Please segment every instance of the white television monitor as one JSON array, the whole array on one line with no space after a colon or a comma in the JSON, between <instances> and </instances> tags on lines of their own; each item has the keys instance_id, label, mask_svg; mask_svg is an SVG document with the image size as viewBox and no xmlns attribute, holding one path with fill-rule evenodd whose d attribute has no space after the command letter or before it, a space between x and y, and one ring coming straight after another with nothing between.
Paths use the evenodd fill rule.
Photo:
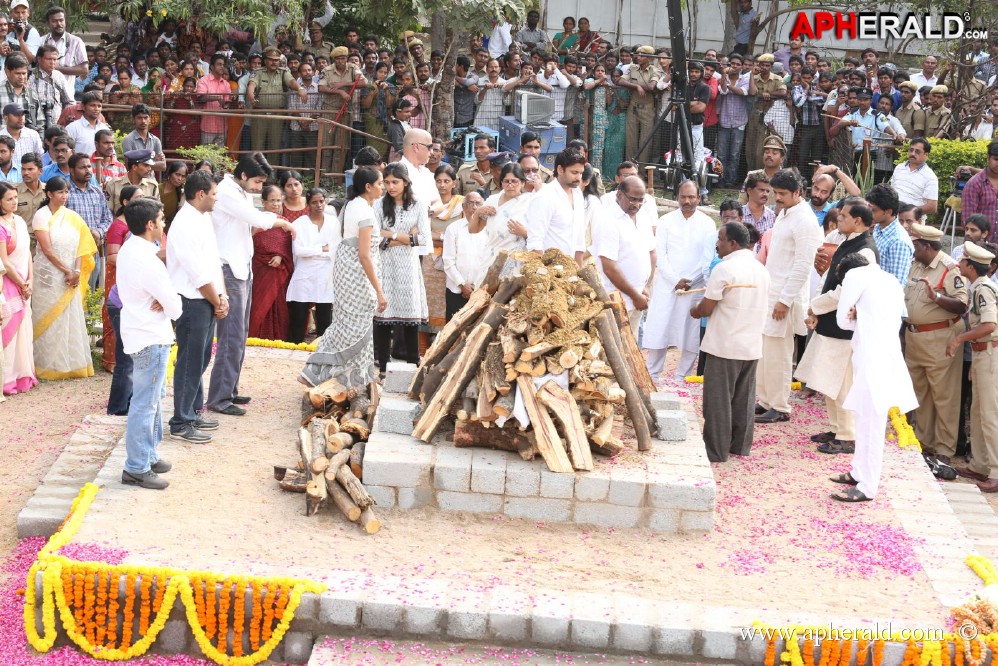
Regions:
<instances>
[{"instance_id":1,"label":"white television monitor","mask_svg":"<svg viewBox=\"0 0 998 666\"><path fill-rule=\"evenodd\" d=\"M554 113L554 100L548 95L524 91L516 92L514 114L518 122L525 125L549 123Z\"/></svg>"}]
</instances>

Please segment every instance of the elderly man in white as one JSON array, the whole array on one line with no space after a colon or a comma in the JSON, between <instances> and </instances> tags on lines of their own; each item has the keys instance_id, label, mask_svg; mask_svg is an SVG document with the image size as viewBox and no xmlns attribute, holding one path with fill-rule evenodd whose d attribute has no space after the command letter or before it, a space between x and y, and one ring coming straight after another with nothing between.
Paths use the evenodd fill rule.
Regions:
<instances>
[{"instance_id":1,"label":"elderly man in white","mask_svg":"<svg viewBox=\"0 0 998 666\"><path fill-rule=\"evenodd\" d=\"M792 171L785 169L776 173L770 181L777 207L782 209L772 229L772 236L766 267L770 275L769 303L770 313L763 330L763 353L758 367L756 423L768 424L790 420L789 398L793 364L794 336L806 334L805 317L809 303L810 275L816 252L823 240L821 227L809 202L801 197L801 184Z\"/></svg>"},{"instance_id":2,"label":"elderly man in white","mask_svg":"<svg viewBox=\"0 0 998 666\"><path fill-rule=\"evenodd\" d=\"M636 339L642 314L648 307L654 268L656 261L655 240L652 228L640 214L646 191L643 181L636 176L629 176L620 182L614 195L615 199L605 205L604 217L595 246L604 283L608 292L616 290L620 292L627 308L630 325Z\"/></svg>"},{"instance_id":3,"label":"elderly man in white","mask_svg":"<svg viewBox=\"0 0 998 666\"><path fill-rule=\"evenodd\" d=\"M697 299L690 293L677 293L701 287L705 284L710 263L714 256L717 234L715 221L697 209L700 199L698 186L692 181L685 181L680 185L678 197L680 209L663 216L658 223L655 248L656 260L655 285L645 324L642 344L647 350L647 368L654 378L663 371L668 347L678 347L681 353L675 376L680 380L692 373L699 351L700 322L690 318L688 313Z\"/></svg>"},{"instance_id":4,"label":"elderly man in white","mask_svg":"<svg viewBox=\"0 0 998 666\"><path fill-rule=\"evenodd\" d=\"M891 180L891 184L897 192L900 202L915 205L922 209L924 214L931 214L938 211L938 178L926 162L931 149L931 144L927 139L919 137L911 140L908 150L908 160L896 166Z\"/></svg>"}]
</instances>

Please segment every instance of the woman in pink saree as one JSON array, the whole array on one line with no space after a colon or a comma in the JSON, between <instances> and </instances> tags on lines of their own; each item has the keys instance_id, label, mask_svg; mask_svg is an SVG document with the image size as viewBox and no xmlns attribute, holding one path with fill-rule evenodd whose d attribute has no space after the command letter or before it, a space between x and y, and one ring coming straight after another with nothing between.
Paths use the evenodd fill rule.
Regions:
<instances>
[{"instance_id":1,"label":"woman in pink saree","mask_svg":"<svg viewBox=\"0 0 998 666\"><path fill-rule=\"evenodd\" d=\"M17 206L17 190L13 185L0 181L0 263L5 271L2 280L2 296L0 300L0 334L3 350L3 361L1 374L3 395L25 392L37 384L34 369L32 319L30 303L33 274L33 267L30 252L30 237L25 221L15 213Z\"/></svg>"}]
</instances>

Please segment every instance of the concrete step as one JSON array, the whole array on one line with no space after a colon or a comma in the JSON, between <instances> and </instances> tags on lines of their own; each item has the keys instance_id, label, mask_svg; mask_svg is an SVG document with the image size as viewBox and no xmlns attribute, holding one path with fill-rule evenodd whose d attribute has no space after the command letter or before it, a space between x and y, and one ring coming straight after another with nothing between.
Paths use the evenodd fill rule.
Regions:
<instances>
[{"instance_id":1,"label":"concrete step","mask_svg":"<svg viewBox=\"0 0 998 666\"><path fill-rule=\"evenodd\" d=\"M320 637L316 642L308 662L309 666L329 666L347 664L363 664L371 666L386 666L403 663L413 666L426 665L454 666L468 664L528 663L542 666L572 664L602 664L613 666L638 663L664 666L683 663L671 660L658 659L642 656L637 663L634 655L626 656L597 653L581 653L529 648L515 648L461 643L431 642L353 637L349 638L331 637ZM701 664L720 663L716 662L696 661Z\"/></svg>"},{"instance_id":2,"label":"concrete step","mask_svg":"<svg viewBox=\"0 0 998 666\"><path fill-rule=\"evenodd\" d=\"M971 541L980 555L998 563L998 518L985 497L973 483L954 482L941 484L942 490L959 521L963 524Z\"/></svg>"}]
</instances>

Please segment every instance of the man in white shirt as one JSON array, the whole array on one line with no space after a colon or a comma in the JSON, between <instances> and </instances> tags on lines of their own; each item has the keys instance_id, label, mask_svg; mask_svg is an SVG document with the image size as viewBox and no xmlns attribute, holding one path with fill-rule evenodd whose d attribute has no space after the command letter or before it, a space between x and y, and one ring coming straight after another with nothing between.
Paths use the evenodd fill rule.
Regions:
<instances>
[{"instance_id":1,"label":"man in white shirt","mask_svg":"<svg viewBox=\"0 0 998 666\"><path fill-rule=\"evenodd\" d=\"M897 192L900 202L916 205L926 214L934 214L938 208L938 179L927 163L928 156L931 151L931 144L927 139L919 137L911 140L908 151L908 161L896 166L891 180L891 184Z\"/></svg>"},{"instance_id":2,"label":"man in white shirt","mask_svg":"<svg viewBox=\"0 0 998 666\"><path fill-rule=\"evenodd\" d=\"M27 153L35 153L41 156L45 151L41 138L36 131L25 127L25 110L17 104L8 104L2 109L4 125L0 131L0 135L8 135L15 141L15 147L13 159L18 162Z\"/></svg>"},{"instance_id":3,"label":"man in white shirt","mask_svg":"<svg viewBox=\"0 0 998 666\"><path fill-rule=\"evenodd\" d=\"M658 210L655 198L645 190L644 201L638 212L638 216L642 223L647 224L654 234L658 221ZM614 180L618 189L622 182L629 177L639 175L637 165L629 160L619 162ZM606 192L601 197L601 201L604 207L610 206L616 201L617 191Z\"/></svg>"},{"instance_id":4,"label":"man in white shirt","mask_svg":"<svg viewBox=\"0 0 998 666\"><path fill-rule=\"evenodd\" d=\"M170 421L170 437L193 443L208 443L213 438L203 431L217 429L219 421L206 419L198 413L203 409L204 397L202 377L210 361L216 321L224 319L229 311L217 242L210 215L216 203L216 187L212 174L199 170L191 172L185 183L185 202L171 224L170 238L167 244L167 268L174 290L181 296L182 314L177 320L176 333L178 350L174 372L174 413Z\"/></svg>"},{"instance_id":5,"label":"man in white shirt","mask_svg":"<svg viewBox=\"0 0 998 666\"><path fill-rule=\"evenodd\" d=\"M125 217L131 235L122 245L117 256L117 268L121 281L118 285L118 295L121 300L120 333L124 351L132 360L133 391L129 404L125 438L126 455L121 483L152 489L164 489L170 484L158 475L169 471L172 465L158 455L157 448L163 436L162 398L165 394L167 364L174 337L171 321L182 315L182 300L173 287L165 266L157 256L163 236L165 219L162 205L157 199L139 198L125 208Z\"/></svg>"},{"instance_id":6,"label":"man in white shirt","mask_svg":"<svg viewBox=\"0 0 998 666\"><path fill-rule=\"evenodd\" d=\"M755 408L756 423L775 423L790 420L789 400L795 335L806 335L805 316L808 308L811 270L817 250L823 241L822 230L808 201L801 198L801 184L790 170L783 169L775 174L770 182L776 203L781 210L772 229L772 237L766 265L770 278L766 321L763 332L763 352L759 366L757 391L759 400Z\"/></svg>"},{"instance_id":7,"label":"man in white shirt","mask_svg":"<svg viewBox=\"0 0 998 666\"><path fill-rule=\"evenodd\" d=\"M276 227L288 231L294 239L296 233L292 224L272 213L256 210L250 194L260 192L265 182L272 176L273 169L260 152L241 157L233 173L226 176L219 185L217 200L212 217L212 221L218 245L230 315L218 322L216 355L209 386L206 406L214 412L232 416L243 416L247 411L240 406L248 403L251 397L239 395L239 380L244 359L250 312L250 297L252 290L251 262L253 254L252 228L266 230Z\"/></svg>"},{"instance_id":8,"label":"man in white shirt","mask_svg":"<svg viewBox=\"0 0 998 666\"><path fill-rule=\"evenodd\" d=\"M58 63L54 69L65 77L67 88L71 96L74 94L77 76L86 78L89 74L89 64L84 44L81 38L66 32L66 12L62 7L54 6L48 9L45 16L49 34L45 36L43 44L55 47L58 53Z\"/></svg>"},{"instance_id":9,"label":"man in white shirt","mask_svg":"<svg viewBox=\"0 0 998 666\"><path fill-rule=\"evenodd\" d=\"M651 227L642 217L640 212L645 202L646 189L643 181L635 175L627 177L619 183L612 202L605 203L605 213L596 247L605 286L608 292L616 290L620 292L627 308L630 325L636 340L642 315L648 306L656 257L654 235Z\"/></svg>"},{"instance_id":10,"label":"man in white shirt","mask_svg":"<svg viewBox=\"0 0 998 666\"><path fill-rule=\"evenodd\" d=\"M647 349L647 366L650 374L655 377L662 373L669 347L676 347L682 352L674 376L680 380L692 374L699 352L700 323L687 316L695 298L687 291L701 287L706 279L710 263L714 255L717 234L715 222L697 208L700 200L699 191L695 182L687 180L680 185L678 192L680 208L661 217L656 233L656 262L655 281L644 329L642 347Z\"/></svg>"},{"instance_id":11,"label":"man in white shirt","mask_svg":"<svg viewBox=\"0 0 998 666\"><path fill-rule=\"evenodd\" d=\"M75 151L91 156L96 150L95 136L97 131L104 129L112 130L108 124L100 121L102 102L100 94L96 92L89 92L84 94L82 98L83 110L83 116L69 124L66 128L67 135L75 140Z\"/></svg>"},{"instance_id":12,"label":"man in white shirt","mask_svg":"<svg viewBox=\"0 0 998 666\"><path fill-rule=\"evenodd\" d=\"M938 64L938 59L932 55L927 55L923 60L923 66L922 70L910 76L910 81L914 83L919 89L925 86L934 87L938 84L938 78L935 74ZM915 99L916 104L920 101L917 91L916 90Z\"/></svg>"},{"instance_id":13,"label":"man in white shirt","mask_svg":"<svg viewBox=\"0 0 998 666\"><path fill-rule=\"evenodd\" d=\"M433 175L425 165L428 161L433 143L433 136L425 130L419 129L410 129L405 134L403 140L403 157L398 161L407 168L411 182L414 198L426 205L429 209L431 216L440 210L442 206Z\"/></svg>"},{"instance_id":14,"label":"man in white shirt","mask_svg":"<svg viewBox=\"0 0 998 666\"><path fill-rule=\"evenodd\" d=\"M527 250L542 254L546 249L556 248L581 264L585 250L585 223L584 200L580 187L586 159L580 152L565 149L559 153L555 162L555 179L543 187L529 203L525 223L528 229Z\"/></svg>"},{"instance_id":15,"label":"man in white shirt","mask_svg":"<svg viewBox=\"0 0 998 666\"><path fill-rule=\"evenodd\" d=\"M769 276L763 264L756 260L747 227L739 222L728 222L719 230L716 246L717 254L723 260L714 269L707 283L704 298L690 309L690 316L697 319L706 316L710 317L701 346L706 355L704 375L704 437L708 458L712 462L725 462L730 454L749 456L754 434L753 410L758 360L762 354L762 333L768 311Z\"/></svg>"}]
</instances>

